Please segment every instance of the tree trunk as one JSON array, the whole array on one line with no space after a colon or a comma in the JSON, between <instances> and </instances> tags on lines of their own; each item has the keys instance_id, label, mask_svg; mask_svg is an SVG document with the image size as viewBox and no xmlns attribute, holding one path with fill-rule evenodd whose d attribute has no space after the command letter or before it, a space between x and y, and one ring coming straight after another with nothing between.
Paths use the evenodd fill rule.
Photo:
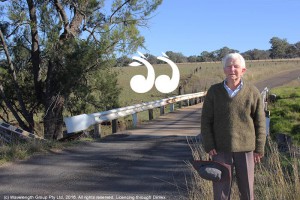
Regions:
<instances>
[{"instance_id":1,"label":"tree trunk","mask_svg":"<svg viewBox=\"0 0 300 200\"><path fill-rule=\"evenodd\" d=\"M63 116L64 98L60 95L56 95L58 96L52 96L51 98L47 98L47 101L45 106L46 112L44 119L44 138L49 139L57 140L63 137Z\"/></svg>"}]
</instances>

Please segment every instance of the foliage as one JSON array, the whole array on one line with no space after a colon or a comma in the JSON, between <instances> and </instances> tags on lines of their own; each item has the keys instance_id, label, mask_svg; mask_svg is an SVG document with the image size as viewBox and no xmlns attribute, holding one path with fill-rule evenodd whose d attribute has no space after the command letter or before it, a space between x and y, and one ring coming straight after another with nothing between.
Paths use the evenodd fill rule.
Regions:
<instances>
[{"instance_id":1,"label":"foliage","mask_svg":"<svg viewBox=\"0 0 300 200\"><path fill-rule=\"evenodd\" d=\"M271 51L270 57L274 59L279 58L286 58L286 56L287 50L289 46L289 44L286 39L281 39L277 37L272 37L270 41L271 47L270 51Z\"/></svg>"},{"instance_id":2,"label":"foliage","mask_svg":"<svg viewBox=\"0 0 300 200\"><path fill-rule=\"evenodd\" d=\"M288 43L287 39L281 39L277 37L272 37L269 41L271 45L271 49L267 50L252 49L241 53L246 60L266 60L275 59L296 58L300 58L300 42L293 44ZM190 62L188 63L199 62L207 62L220 61L226 54L234 52L239 52L239 51L225 46L219 49L210 52L204 51L197 55L184 56L181 52L177 52L167 51L167 54L170 55L171 60L177 63ZM126 57L121 57L119 66L128 66L127 62L123 65L122 60L130 58ZM156 59L147 59L152 64L156 64Z\"/></svg>"},{"instance_id":3,"label":"foliage","mask_svg":"<svg viewBox=\"0 0 300 200\"><path fill-rule=\"evenodd\" d=\"M245 52L242 54L246 60L265 60L270 58L270 53L271 52L257 49L252 49L254 50L249 50Z\"/></svg>"},{"instance_id":4,"label":"foliage","mask_svg":"<svg viewBox=\"0 0 300 200\"><path fill-rule=\"evenodd\" d=\"M63 128L63 113L68 114L109 108L118 106L118 97L120 90L117 84L116 74L110 68L115 65L115 56L135 52L137 48L143 45L144 39L141 35L138 28L146 25L151 13L161 4L162 0L144 0L140 1L130 0L120 1L122 0L106 1L102 0L80 1L54 0L49 1L31 0L13 0L6 3L6 10L0 14L5 21L1 22L0 39L1 43L0 50L1 58L6 58L6 62L1 65L1 80L0 84L1 102L1 107L7 106L18 124L24 129L31 132L36 131L36 124L42 122L44 126L45 137L56 139L62 136Z\"/></svg>"}]
</instances>

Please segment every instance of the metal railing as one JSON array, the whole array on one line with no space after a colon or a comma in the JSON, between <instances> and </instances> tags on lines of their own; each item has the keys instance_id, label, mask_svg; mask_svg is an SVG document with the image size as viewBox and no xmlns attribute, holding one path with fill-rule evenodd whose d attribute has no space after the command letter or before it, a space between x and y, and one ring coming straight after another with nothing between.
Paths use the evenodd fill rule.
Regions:
<instances>
[{"instance_id":1,"label":"metal railing","mask_svg":"<svg viewBox=\"0 0 300 200\"><path fill-rule=\"evenodd\" d=\"M198 93L188 94L176 96L171 97L159 100L134 105L120 108L114 109L107 111L89 114L83 114L75 116L69 117L64 118L64 122L65 122L68 133L78 132L79 131L83 131L94 125L95 126L99 126L100 123L108 121L112 121L132 114L133 120L133 126L135 127L137 123L137 113L144 111L149 111L149 120L152 120L153 116L153 108L161 108L160 113L163 114L164 112L164 108L166 105L170 105L170 112L174 111L174 104L178 102L187 101L188 106L189 105L197 103L202 102L206 92L200 92Z\"/></svg>"},{"instance_id":2,"label":"metal railing","mask_svg":"<svg viewBox=\"0 0 300 200\"><path fill-rule=\"evenodd\" d=\"M26 131L14 126L4 122L0 122L0 141L10 144L16 141L22 140L35 139L44 139L36 135Z\"/></svg>"},{"instance_id":3,"label":"metal railing","mask_svg":"<svg viewBox=\"0 0 300 200\"><path fill-rule=\"evenodd\" d=\"M186 101L186 105L192 105L202 102L207 92L200 92L196 93L181 95L144 103L129 106L96 113L88 114L82 114L70 117L63 118L65 123L68 133L72 133L86 130L92 126L94 126L95 131L100 135L101 133L100 124L103 122L112 121L113 128L113 133L116 132L116 120L123 117L127 116L132 115L133 128L137 126L138 116L136 115L140 112L147 111L149 112L149 120L153 120L153 108L160 108L160 114L163 115L164 114L164 110L167 105L170 105L170 112L173 112L175 108L175 103L180 103L179 105L181 106L181 102ZM16 138L21 139L35 138L42 139L42 138L38 136L11 125L4 122L0 122L0 139L7 143L12 143ZM268 97L269 89L265 88L261 93L264 105L264 109L266 113L267 133L269 135L270 113L267 108Z\"/></svg>"}]
</instances>

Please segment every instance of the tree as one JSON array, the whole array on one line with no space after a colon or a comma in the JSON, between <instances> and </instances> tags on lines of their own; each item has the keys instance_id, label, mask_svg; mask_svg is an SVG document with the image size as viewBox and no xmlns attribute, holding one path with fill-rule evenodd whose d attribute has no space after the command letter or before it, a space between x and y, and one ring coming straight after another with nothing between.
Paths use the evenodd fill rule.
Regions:
<instances>
[{"instance_id":1,"label":"tree","mask_svg":"<svg viewBox=\"0 0 300 200\"><path fill-rule=\"evenodd\" d=\"M161 4L162 0L114 0L110 6L112 12L105 10L105 0L77 0L73 1L65 0L12 0L6 2L4 16L5 22L1 22L1 27L8 23L7 28L1 28L0 35L1 47L1 56L6 58L6 63L3 67L7 76L1 78L0 93L2 99L22 128L31 132L35 131L36 118L42 113L45 137L56 139L62 136L63 128L63 112L68 111L74 113L89 109L86 103L96 108L104 106L97 104L95 90L100 90L108 92L106 88L116 84L115 74L108 67L114 63L116 51L120 54L135 52L138 46L142 46L144 39L139 32L138 27L147 25L148 18L153 11ZM117 94L111 93L104 98L112 98L110 102L116 104ZM98 74L102 75L102 79L96 78ZM109 105L111 108L116 105Z\"/></svg>"},{"instance_id":2,"label":"tree","mask_svg":"<svg viewBox=\"0 0 300 200\"><path fill-rule=\"evenodd\" d=\"M148 62L152 64L157 64L158 62L158 61L157 57L151 54L147 53L146 55L145 53L145 57L146 57Z\"/></svg>"},{"instance_id":3,"label":"tree","mask_svg":"<svg viewBox=\"0 0 300 200\"><path fill-rule=\"evenodd\" d=\"M187 58L181 53L179 52L167 51L166 54L170 59L171 60L176 63L182 63L187 62Z\"/></svg>"},{"instance_id":4,"label":"tree","mask_svg":"<svg viewBox=\"0 0 300 200\"><path fill-rule=\"evenodd\" d=\"M271 58L269 57L269 53L270 55L269 51L262 50L256 49L252 49L254 50L249 50L241 54L243 55L245 59L250 60L263 60Z\"/></svg>"},{"instance_id":5,"label":"tree","mask_svg":"<svg viewBox=\"0 0 300 200\"><path fill-rule=\"evenodd\" d=\"M203 51L202 53L201 51L200 57L200 61L203 62L210 62L214 60L214 55L211 53L207 51Z\"/></svg>"},{"instance_id":6,"label":"tree","mask_svg":"<svg viewBox=\"0 0 300 200\"><path fill-rule=\"evenodd\" d=\"M199 56L193 55L188 57L187 56L187 61L190 62L196 62L200 61L199 58Z\"/></svg>"},{"instance_id":7,"label":"tree","mask_svg":"<svg viewBox=\"0 0 300 200\"><path fill-rule=\"evenodd\" d=\"M271 48L270 51L270 56L272 59L281 58L286 58L287 50L289 46L289 44L286 39L281 39L277 37L274 37L270 39Z\"/></svg>"},{"instance_id":8,"label":"tree","mask_svg":"<svg viewBox=\"0 0 300 200\"><path fill-rule=\"evenodd\" d=\"M222 60L227 54L231 53L238 52L237 50L231 49L227 47L224 47L216 51L215 52L217 61L218 60Z\"/></svg>"},{"instance_id":9,"label":"tree","mask_svg":"<svg viewBox=\"0 0 300 200\"><path fill-rule=\"evenodd\" d=\"M117 59L117 65L116 63L117 67L125 67L129 65L129 64L132 60L126 56L124 55L120 57Z\"/></svg>"}]
</instances>

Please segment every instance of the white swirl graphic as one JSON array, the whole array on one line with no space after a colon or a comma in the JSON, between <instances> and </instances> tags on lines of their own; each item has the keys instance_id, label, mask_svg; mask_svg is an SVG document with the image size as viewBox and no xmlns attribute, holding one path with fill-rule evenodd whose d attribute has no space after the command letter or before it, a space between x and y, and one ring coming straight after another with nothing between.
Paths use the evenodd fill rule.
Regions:
<instances>
[{"instance_id":1,"label":"white swirl graphic","mask_svg":"<svg viewBox=\"0 0 300 200\"><path fill-rule=\"evenodd\" d=\"M162 75L158 76L155 81L155 72L153 66L147 61L145 56L142 53L138 52L138 53L141 57L134 56L131 58L140 62L133 62L128 65L136 67L144 64L147 68L147 72L148 74L146 79L145 76L141 75L136 75L131 78L130 85L132 90L138 93L145 93L151 90L154 84L157 90L162 93L169 93L174 91L178 86L180 78L180 73L178 68L176 64L168 58L168 56L164 53L161 54L164 56L160 56L156 58L165 62L171 66L172 70L172 78L166 75Z\"/></svg>"},{"instance_id":2,"label":"white swirl graphic","mask_svg":"<svg viewBox=\"0 0 300 200\"><path fill-rule=\"evenodd\" d=\"M155 83L156 89L162 93L169 93L174 91L178 86L180 78L180 74L179 70L177 66L174 62L169 59L165 57L160 56L156 58L158 59L168 63L171 66L172 70L172 78L166 75L161 75L156 78Z\"/></svg>"},{"instance_id":3,"label":"white swirl graphic","mask_svg":"<svg viewBox=\"0 0 300 200\"><path fill-rule=\"evenodd\" d=\"M155 74L153 66L146 60L144 58L136 57L138 56L133 56L133 59L139 61L144 64L147 67L148 75L146 79L145 76L141 75L136 75L132 77L130 83L131 89L137 93L145 93L152 89L155 79ZM129 64L131 66L139 66L143 64L141 64L137 62L134 62Z\"/></svg>"}]
</instances>

